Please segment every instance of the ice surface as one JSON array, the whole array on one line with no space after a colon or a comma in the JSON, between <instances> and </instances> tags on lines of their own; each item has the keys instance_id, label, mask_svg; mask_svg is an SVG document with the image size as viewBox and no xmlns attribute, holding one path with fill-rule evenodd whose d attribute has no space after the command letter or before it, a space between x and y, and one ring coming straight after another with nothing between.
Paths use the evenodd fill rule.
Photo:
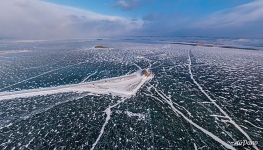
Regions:
<instances>
[{"instance_id":1,"label":"ice surface","mask_svg":"<svg viewBox=\"0 0 263 150\"><path fill-rule=\"evenodd\" d=\"M0 102L0 149L10 149L14 148L27 149L96 149L244 149L263 149L263 125L262 121L263 101L263 75L263 51L216 47L210 47L199 45L190 45L158 43L144 43L140 41L74 40L72 41L43 41L0 43L0 61L0 91L2 100ZM240 140L257 141L257 145L253 146L249 145L242 147L230 144ZM154 78L142 76L141 70L149 68L154 74ZM112 48L100 50L92 48L96 45L106 45Z\"/></svg>"}]
</instances>

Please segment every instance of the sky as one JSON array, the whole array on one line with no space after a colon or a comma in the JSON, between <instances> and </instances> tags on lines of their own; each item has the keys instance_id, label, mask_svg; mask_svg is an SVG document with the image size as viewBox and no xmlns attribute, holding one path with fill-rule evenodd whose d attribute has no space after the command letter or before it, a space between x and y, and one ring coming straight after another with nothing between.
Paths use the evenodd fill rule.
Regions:
<instances>
[{"instance_id":1,"label":"sky","mask_svg":"<svg viewBox=\"0 0 263 150\"><path fill-rule=\"evenodd\" d=\"M31 39L60 39L83 38L93 38L127 36L195 36L218 37L253 38L263 38L263 0L1 0L0 9L0 38Z\"/></svg>"}]
</instances>

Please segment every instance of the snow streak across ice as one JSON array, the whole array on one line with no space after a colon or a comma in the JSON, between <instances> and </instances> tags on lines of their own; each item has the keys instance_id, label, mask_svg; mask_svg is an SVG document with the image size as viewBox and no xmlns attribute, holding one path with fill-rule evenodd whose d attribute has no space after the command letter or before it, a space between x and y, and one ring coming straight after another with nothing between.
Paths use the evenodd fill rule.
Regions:
<instances>
[{"instance_id":1,"label":"snow streak across ice","mask_svg":"<svg viewBox=\"0 0 263 150\"><path fill-rule=\"evenodd\" d=\"M0 100L31 97L36 96L49 95L61 93L78 92L76 93L89 92L96 94L112 94L116 96L125 97L130 97L135 94L144 83L149 80L153 77L153 76L154 75L146 76L142 74L142 70L137 71L137 72L127 75L95 81L89 82L82 82L78 84L65 85L56 87L43 88L26 90L11 92L1 92L0 95Z\"/></svg>"}]
</instances>

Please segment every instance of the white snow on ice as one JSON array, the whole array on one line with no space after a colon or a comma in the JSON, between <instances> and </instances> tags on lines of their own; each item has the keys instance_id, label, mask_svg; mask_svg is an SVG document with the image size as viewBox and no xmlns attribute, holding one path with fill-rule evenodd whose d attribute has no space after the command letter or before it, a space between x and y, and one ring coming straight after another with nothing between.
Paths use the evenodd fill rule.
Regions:
<instances>
[{"instance_id":1,"label":"white snow on ice","mask_svg":"<svg viewBox=\"0 0 263 150\"><path fill-rule=\"evenodd\" d=\"M146 117L145 114L139 113L134 113L129 111L125 111L125 115L126 114L130 117L138 117L138 120L145 120Z\"/></svg>"},{"instance_id":2,"label":"white snow on ice","mask_svg":"<svg viewBox=\"0 0 263 150\"><path fill-rule=\"evenodd\" d=\"M96 94L111 94L114 96L118 96L126 98L130 97L136 94L136 93L145 82L153 78L153 75L147 76L142 75L142 70L138 71L128 75L124 75L122 76L105 79L89 82L85 82L77 84L62 85L62 86L44 88L25 90L10 92L0 92L0 100L5 100L9 99L22 98L37 96L50 95L54 94L71 92L75 92L79 93L88 92Z\"/></svg>"}]
</instances>

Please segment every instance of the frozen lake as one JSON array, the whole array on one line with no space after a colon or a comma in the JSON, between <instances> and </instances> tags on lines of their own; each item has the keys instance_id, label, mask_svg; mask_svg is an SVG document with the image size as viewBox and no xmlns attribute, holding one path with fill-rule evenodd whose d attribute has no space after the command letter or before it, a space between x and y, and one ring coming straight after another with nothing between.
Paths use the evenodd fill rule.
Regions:
<instances>
[{"instance_id":1,"label":"frozen lake","mask_svg":"<svg viewBox=\"0 0 263 150\"><path fill-rule=\"evenodd\" d=\"M0 42L0 149L126 149L263 149L263 66L263 51L196 45L191 45L176 43L149 43L143 42L99 40L73 40L69 41L32 41ZM237 146L232 143L244 140L257 143L253 145ZM144 69L150 69L153 74L148 78L137 71ZM103 45L110 48L94 48L95 45ZM105 80L111 82L105 84Z\"/></svg>"}]
</instances>

